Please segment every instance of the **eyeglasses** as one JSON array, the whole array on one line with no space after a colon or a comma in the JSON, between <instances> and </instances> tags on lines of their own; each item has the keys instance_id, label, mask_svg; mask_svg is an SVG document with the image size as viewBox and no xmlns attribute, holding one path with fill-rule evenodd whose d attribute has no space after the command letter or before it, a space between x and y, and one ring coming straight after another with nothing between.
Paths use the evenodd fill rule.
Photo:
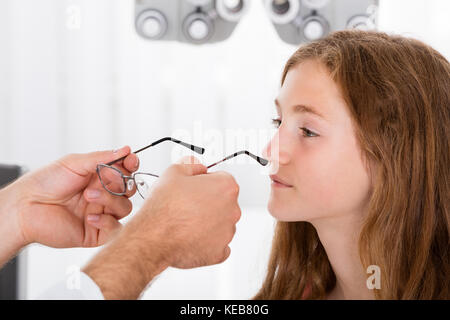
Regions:
<instances>
[{"instance_id":1,"label":"eyeglasses","mask_svg":"<svg viewBox=\"0 0 450 320\"><path fill-rule=\"evenodd\" d=\"M125 156L105 164L98 164L96 170L101 183L105 190L114 195L121 196L125 195L127 191L131 191L135 185L136 188L141 197L145 199L149 194L154 183L159 176L151 173L140 172L136 172L129 176L124 175L119 169L112 165L123 160L127 157ZM154 142L149 145L134 152L136 154L165 141L171 141L181 145L199 154L203 154L206 149L169 137L165 137ZM250 151L243 150L232 154L219 161L207 166L208 169L218 164L242 154L245 154L256 160L258 163L264 166L268 165L268 160L264 159L249 152Z\"/></svg>"}]
</instances>

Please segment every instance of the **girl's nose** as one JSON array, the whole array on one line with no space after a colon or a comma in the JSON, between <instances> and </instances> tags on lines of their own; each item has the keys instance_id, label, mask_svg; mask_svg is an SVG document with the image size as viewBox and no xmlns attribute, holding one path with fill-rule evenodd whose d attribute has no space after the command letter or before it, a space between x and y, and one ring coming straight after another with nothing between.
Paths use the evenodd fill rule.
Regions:
<instances>
[{"instance_id":1,"label":"girl's nose","mask_svg":"<svg viewBox=\"0 0 450 320\"><path fill-rule=\"evenodd\" d=\"M289 148L287 143L287 139L280 133L280 129L277 132L269 142L263 150L263 156L271 162L275 162L281 165L285 165L289 163L290 159Z\"/></svg>"}]
</instances>

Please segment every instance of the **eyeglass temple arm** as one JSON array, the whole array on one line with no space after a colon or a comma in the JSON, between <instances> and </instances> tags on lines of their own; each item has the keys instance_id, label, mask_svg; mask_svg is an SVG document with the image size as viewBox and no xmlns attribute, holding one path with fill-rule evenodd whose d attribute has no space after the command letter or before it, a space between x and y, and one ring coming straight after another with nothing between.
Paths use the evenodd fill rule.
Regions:
<instances>
[{"instance_id":1,"label":"eyeglass temple arm","mask_svg":"<svg viewBox=\"0 0 450 320\"><path fill-rule=\"evenodd\" d=\"M180 140L173 138L169 137L165 137L158 140L145 147L144 147L132 153L136 154L147 149L165 141L171 141L179 144L187 148L188 148L197 153L202 154L205 152L205 149L194 145L183 142ZM107 165L111 165L122 160L126 158L128 156L125 156L108 163L107 164Z\"/></svg>"},{"instance_id":2,"label":"eyeglass temple arm","mask_svg":"<svg viewBox=\"0 0 450 320\"><path fill-rule=\"evenodd\" d=\"M241 150L243 151L240 151L228 156L221 160L212 164L207 167L208 169L218 164L235 157L242 154L245 154L251 157L257 161L259 163L264 166L266 166L267 165L269 161L265 159L255 155L245 150Z\"/></svg>"}]
</instances>

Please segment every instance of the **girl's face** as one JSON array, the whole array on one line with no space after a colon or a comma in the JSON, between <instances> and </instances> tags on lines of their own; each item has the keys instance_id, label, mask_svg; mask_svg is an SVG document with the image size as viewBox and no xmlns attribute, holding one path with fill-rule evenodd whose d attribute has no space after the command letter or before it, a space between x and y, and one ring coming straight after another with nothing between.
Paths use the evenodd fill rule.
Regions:
<instances>
[{"instance_id":1,"label":"girl's face","mask_svg":"<svg viewBox=\"0 0 450 320\"><path fill-rule=\"evenodd\" d=\"M348 110L338 88L323 65L315 60L307 60L290 69L280 90L276 103L278 118L274 119L274 123L279 129L264 151L265 156L275 163L276 172L271 175L271 193L268 207L271 214L280 221L313 221L321 218L336 217L351 214L361 214L369 198L371 184L367 169L363 162Z\"/></svg>"}]
</instances>

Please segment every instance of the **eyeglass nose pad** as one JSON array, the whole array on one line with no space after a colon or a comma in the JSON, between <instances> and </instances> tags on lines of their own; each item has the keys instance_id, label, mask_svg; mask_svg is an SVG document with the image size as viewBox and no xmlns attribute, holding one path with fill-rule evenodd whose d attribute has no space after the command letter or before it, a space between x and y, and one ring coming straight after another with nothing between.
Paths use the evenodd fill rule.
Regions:
<instances>
[{"instance_id":1,"label":"eyeglass nose pad","mask_svg":"<svg viewBox=\"0 0 450 320\"><path fill-rule=\"evenodd\" d=\"M127 185L128 190L131 191L133 189L134 185L134 181L132 180L128 180Z\"/></svg>"}]
</instances>

